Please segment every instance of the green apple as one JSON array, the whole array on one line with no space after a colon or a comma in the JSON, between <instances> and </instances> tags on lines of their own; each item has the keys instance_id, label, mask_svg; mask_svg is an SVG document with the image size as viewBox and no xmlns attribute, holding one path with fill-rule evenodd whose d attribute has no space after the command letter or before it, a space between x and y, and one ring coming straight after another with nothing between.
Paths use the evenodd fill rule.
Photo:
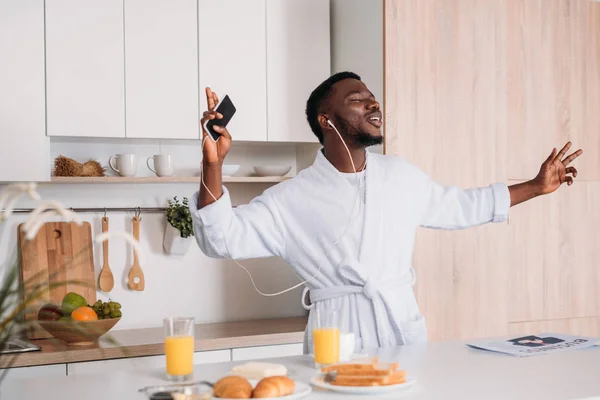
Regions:
<instances>
[{"instance_id":1,"label":"green apple","mask_svg":"<svg viewBox=\"0 0 600 400\"><path fill-rule=\"evenodd\" d=\"M65 316L69 316L72 312L79 307L83 306L87 306L87 302L84 297L74 292L70 292L63 298L62 303L62 309Z\"/></svg>"}]
</instances>

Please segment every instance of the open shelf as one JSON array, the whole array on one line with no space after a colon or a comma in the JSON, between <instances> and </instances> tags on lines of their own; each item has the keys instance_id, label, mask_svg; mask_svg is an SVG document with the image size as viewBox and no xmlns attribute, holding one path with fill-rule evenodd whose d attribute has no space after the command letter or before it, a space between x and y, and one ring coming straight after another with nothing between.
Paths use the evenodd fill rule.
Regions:
<instances>
[{"instance_id":1,"label":"open shelf","mask_svg":"<svg viewBox=\"0 0 600 400\"><path fill-rule=\"evenodd\" d=\"M81 184L132 183L145 184L168 183L200 183L200 176L183 176L161 177L123 177L109 176L107 177L51 177L51 183L64 184ZM289 177L223 177L223 183L278 183L290 179Z\"/></svg>"}]
</instances>

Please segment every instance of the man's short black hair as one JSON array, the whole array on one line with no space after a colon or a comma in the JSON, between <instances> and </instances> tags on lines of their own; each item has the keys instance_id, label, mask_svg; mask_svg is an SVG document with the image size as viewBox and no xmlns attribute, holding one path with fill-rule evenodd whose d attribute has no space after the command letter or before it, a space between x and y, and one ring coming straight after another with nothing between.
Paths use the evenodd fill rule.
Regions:
<instances>
[{"instance_id":1,"label":"man's short black hair","mask_svg":"<svg viewBox=\"0 0 600 400\"><path fill-rule=\"evenodd\" d=\"M311 94L306 105L306 114L307 120L313 132L318 138L320 143L323 144L323 134L317 118L330 98L334 84L342 80L351 79L361 80L360 76L351 72L340 72L331 76L317 87Z\"/></svg>"}]
</instances>

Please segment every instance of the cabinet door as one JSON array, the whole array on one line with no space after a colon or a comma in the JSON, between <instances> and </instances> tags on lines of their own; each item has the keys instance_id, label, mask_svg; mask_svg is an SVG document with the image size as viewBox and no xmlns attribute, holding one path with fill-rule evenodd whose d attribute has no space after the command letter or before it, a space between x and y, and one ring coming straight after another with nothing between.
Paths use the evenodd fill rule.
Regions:
<instances>
[{"instance_id":1,"label":"cabinet door","mask_svg":"<svg viewBox=\"0 0 600 400\"><path fill-rule=\"evenodd\" d=\"M44 59L44 0L0 0L0 61L0 94L0 138L0 181L46 181L50 179L49 144L45 132Z\"/></svg>"},{"instance_id":2,"label":"cabinet door","mask_svg":"<svg viewBox=\"0 0 600 400\"><path fill-rule=\"evenodd\" d=\"M278 142L318 142L316 136L312 133L305 117L306 102L311 92L330 75L330 42L329 19L329 0L267 0L267 58L268 140Z\"/></svg>"},{"instance_id":3,"label":"cabinet door","mask_svg":"<svg viewBox=\"0 0 600 400\"><path fill-rule=\"evenodd\" d=\"M113 371L123 371L139 369L162 369L166 368L166 361L164 355L128 358L75 363L68 364L68 376L78 376L90 374L101 374ZM214 351L194 352L194 365L222 362L227 362L231 360L230 350L218 350Z\"/></svg>"},{"instance_id":4,"label":"cabinet door","mask_svg":"<svg viewBox=\"0 0 600 400\"><path fill-rule=\"evenodd\" d=\"M196 0L124 0L126 111L126 138L137 138L194 139L199 139L198 74L198 56L197 9Z\"/></svg>"},{"instance_id":5,"label":"cabinet door","mask_svg":"<svg viewBox=\"0 0 600 400\"><path fill-rule=\"evenodd\" d=\"M46 56L47 112L47 135L52 136L125 137L124 83L123 0L46 0Z\"/></svg>"},{"instance_id":6,"label":"cabinet door","mask_svg":"<svg viewBox=\"0 0 600 400\"><path fill-rule=\"evenodd\" d=\"M303 353L303 343L295 343L293 344L251 347L232 349L232 361L240 361L257 359L274 358L291 356L302 355Z\"/></svg>"},{"instance_id":7,"label":"cabinet door","mask_svg":"<svg viewBox=\"0 0 600 400\"><path fill-rule=\"evenodd\" d=\"M235 141L267 141L266 65L265 20L265 0L199 0L198 14L199 26L199 46L200 116L207 108L205 87L209 86L222 98L228 94L238 110L227 127Z\"/></svg>"},{"instance_id":8,"label":"cabinet door","mask_svg":"<svg viewBox=\"0 0 600 400\"><path fill-rule=\"evenodd\" d=\"M22 398L20 395L21 380L40 378L47 378L66 377L66 364L54 364L56 365L51 365L28 367L11 368L7 373L0 385L0 398L13 399ZM4 373L4 370L0 368L0 373ZM0 0L0 5L3 0Z\"/></svg>"}]
</instances>

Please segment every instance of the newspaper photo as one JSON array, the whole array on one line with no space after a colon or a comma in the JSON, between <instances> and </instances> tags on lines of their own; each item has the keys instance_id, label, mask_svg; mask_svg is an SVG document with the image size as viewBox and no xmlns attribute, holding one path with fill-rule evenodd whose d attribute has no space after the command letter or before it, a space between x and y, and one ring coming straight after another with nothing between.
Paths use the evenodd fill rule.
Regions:
<instances>
[{"instance_id":1,"label":"newspaper photo","mask_svg":"<svg viewBox=\"0 0 600 400\"><path fill-rule=\"evenodd\" d=\"M467 344L468 347L475 349L505 354L518 357L524 357L562 352L574 350L578 350L600 345L600 338L586 337L552 333L543 333L538 335L532 335L517 337L505 340L487 341L475 342Z\"/></svg>"}]
</instances>

